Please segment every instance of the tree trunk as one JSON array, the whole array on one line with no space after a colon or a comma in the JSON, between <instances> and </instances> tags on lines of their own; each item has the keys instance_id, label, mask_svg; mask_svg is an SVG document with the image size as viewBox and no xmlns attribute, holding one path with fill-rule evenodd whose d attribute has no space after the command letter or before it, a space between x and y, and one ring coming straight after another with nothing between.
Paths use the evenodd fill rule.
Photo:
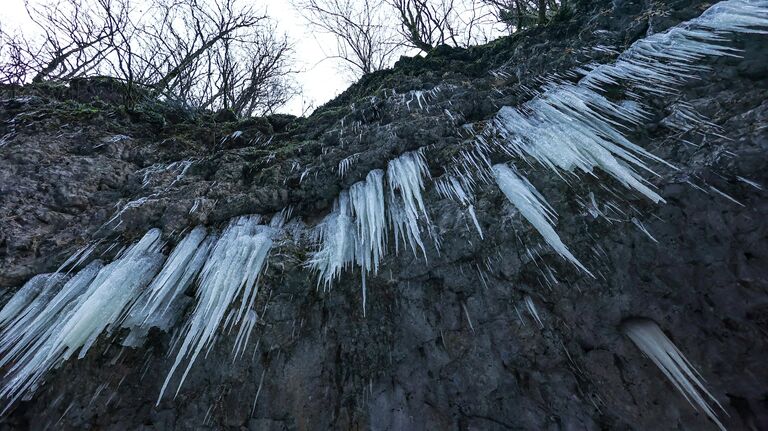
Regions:
<instances>
[{"instance_id":1,"label":"tree trunk","mask_svg":"<svg viewBox=\"0 0 768 431\"><path fill-rule=\"evenodd\" d=\"M538 0L538 25L542 25L546 24L546 0Z\"/></svg>"}]
</instances>

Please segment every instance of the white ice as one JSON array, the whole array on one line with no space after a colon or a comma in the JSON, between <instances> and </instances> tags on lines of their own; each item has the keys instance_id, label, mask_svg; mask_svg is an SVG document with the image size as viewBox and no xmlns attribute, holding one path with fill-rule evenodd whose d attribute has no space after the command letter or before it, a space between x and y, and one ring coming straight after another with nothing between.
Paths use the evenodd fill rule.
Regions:
<instances>
[{"instance_id":1,"label":"white ice","mask_svg":"<svg viewBox=\"0 0 768 431\"><path fill-rule=\"evenodd\" d=\"M126 314L126 310L137 298L160 268L164 258L161 252L160 230L152 229L142 239L125 250L115 261L103 267L99 261L92 262L64 284L61 288L41 296L39 301L27 302L25 326L13 326L5 328L0 338L0 350L5 353L0 364L10 364L0 395L10 400L7 409L16 399L35 388L47 372L76 353L82 358L102 332L116 329Z\"/></svg>"},{"instance_id":2,"label":"white ice","mask_svg":"<svg viewBox=\"0 0 768 431\"><path fill-rule=\"evenodd\" d=\"M498 164L493 166L493 172L498 186L510 202L514 205L524 218L530 222L544 238L547 243L559 254L570 261L576 266L588 274L592 275L567 248L553 228L556 220L556 213L530 183L525 179L517 174L505 164Z\"/></svg>"},{"instance_id":3,"label":"white ice","mask_svg":"<svg viewBox=\"0 0 768 431\"><path fill-rule=\"evenodd\" d=\"M721 430L725 430L712 407L708 404L708 399L722 409L720 404L704 386L700 375L682 353L664 333L654 321L643 318L635 318L623 323L623 329L625 333L635 344L662 372L673 385L693 407L703 410L711 420L716 423Z\"/></svg>"},{"instance_id":4,"label":"white ice","mask_svg":"<svg viewBox=\"0 0 768 431\"><path fill-rule=\"evenodd\" d=\"M132 329L130 335L122 344L134 347L141 342L150 327L156 327L167 331L176 321L183 305L184 292L191 284L200 271L215 240L215 236L208 236L205 227L199 226L194 229L178 243L166 261L163 267L139 299L131 308L121 326Z\"/></svg>"},{"instance_id":5,"label":"white ice","mask_svg":"<svg viewBox=\"0 0 768 431\"><path fill-rule=\"evenodd\" d=\"M399 241L407 242L415 256L419 248L426 258L426 251L421 236L420 219L427 227L430 223L422 195L425 181L430 177L425 158L420 150L405 153L389 162L387 170L387 178L389 189L387 204L391 224L394 228L395 246L397 252L399 248Z\"/></svg>"},{"instance_id":6,"label":"white ice","mask_svg":"<svg viewBox=\"0 0 768 431\"><path fill-rule=\"evenodd\" d=\"M273 243L272 237L277 233L275 228L259 224L262 218L256 215L240 217L232 220L213 246L209 256L200 273L195 307L183 330L181 345L171 368L164 382L158 400L158 404L176 370L186 358L187 364L178 384L176 394L180 389L196 359L203 350L212 346L218 330L228 311L232 307L235 311L233 324L248 324L245 319L252 307L258 291L258 279L266 265L268 255Z\"/></svg>"}]
</instances>

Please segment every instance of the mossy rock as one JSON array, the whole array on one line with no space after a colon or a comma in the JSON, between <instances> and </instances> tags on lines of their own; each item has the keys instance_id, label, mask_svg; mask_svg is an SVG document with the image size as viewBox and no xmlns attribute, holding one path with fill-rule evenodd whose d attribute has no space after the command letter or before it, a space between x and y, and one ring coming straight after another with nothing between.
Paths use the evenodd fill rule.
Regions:
<instances>
[{"instance_id":1,"label":"mossy rock","mask_svg":"<svg viewBox=\"0 0 768 431\"><path fill-rule=\"evenodd\" d=\"M297 120L296 116L285 114L273 114L266 116L266 119L269 123L273 129L273 133L281 133L286 132L293 123Z\"/></svg>"},{"instance_id":2,"label":"mossy rock","mask_svg":"<svg viewBox=\"0 0 768 431\"><path fill-rule=\"evenodd\" d=\"M239 119L237 115L232 109L221 109L216 112L214 116L214 120L219 123L235 122Z\"/></svg>"},{"instance_id":3,"label":"mossy rock","mask_svg":"<svg viewBox=\"0 0 768 431\"><path fill-rule=\"evenodd\" d=\"M235 126L238 130L242 131L246 130L253 129L264 135L269 136L275 133L272 123L266 118L262 117L250 117L245 119L240 120Z\"/></svg>"}]
</instances>

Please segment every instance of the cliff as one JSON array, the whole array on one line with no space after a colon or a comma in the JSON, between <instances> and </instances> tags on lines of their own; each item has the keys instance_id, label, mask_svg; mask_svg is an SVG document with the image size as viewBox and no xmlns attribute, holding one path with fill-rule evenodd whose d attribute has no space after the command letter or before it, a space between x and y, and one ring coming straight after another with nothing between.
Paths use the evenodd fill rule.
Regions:
<instances>
[{"instance_id":1,"label":"cliff","mask_svg":"<svg viewBox=\"0 0 768 431\"><path fill-rule=\"evenodd\" d=\"M768 171L768 4L764 1L728 0L720 10L700 1L645 2L592 0L579 2L548 25L466 50L440 47L424 58L402 58L393 69L370 74L307 118L285 116L239 119L225 113L198 113L155 100L123 105L120 83L101 79L0 89L0 283L6 304L33 276L60 271L60 286L94 260L126 264L124 273L102 284L113 292L86 314L90 320L64 321L49 340L73 357L40 362L49 369L12 403L6 391L3 429L576 429L717 429L716 419L729 429L768 429L768 345ZM213 242L190 281L173 294L170 319L138 331L126 319L154 276L196 226L203 226ZM703 401L689 402L632 334L652 334L658 327L702 377L681 377ZM71 351L79 345L61 328L85 328L96 333L83 359ZM19 356L3 362L5 389L26 362ZM146 266L127 266L131 252L151 254ZM183 384L179 383L190 358L178 351L200 347ZM17 348L5 324L0 350ZM194 341L196 322L214 331ZM153 243L145 249L122 250L143 238ZM691 57L664 58L666 51ZM256 213L261 219L236 219Z\"/></svg>"}]
</instances>

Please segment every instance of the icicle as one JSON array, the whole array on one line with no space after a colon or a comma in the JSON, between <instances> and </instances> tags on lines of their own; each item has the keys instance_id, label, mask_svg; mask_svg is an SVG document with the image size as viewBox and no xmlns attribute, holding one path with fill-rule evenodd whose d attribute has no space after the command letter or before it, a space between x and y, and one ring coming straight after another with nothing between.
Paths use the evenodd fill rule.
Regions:
<instances>
[{"instance_id":1,"label":"icicle","mask_svg":"<svg viewBox=\"0 0 768 431\"><path fill-rule=\"evenodd\" d=\"M529 312L534 319L543 330L544 327L543 323L537 311L535 304L530 296L531 295L524 295L524 301L526 306Z\"/></svg>"},{"instance_id":2,"label":"icicle","mask_svg":"<svg viewBox=\"0 0 768 431\"><path fill-rule=\"evenodd\" d=\"M343 159L339 162L337 170L339 177L343 178L346 174L352 164L358 161L362 153L356 153Z\"/></svg>"},{"instance_id":3,"label":"icicle","mask_svg":"<svg viewBox=\"0 0 768 431\"><path fill-rule=\"evenodd\" d=\"M467 209L470 215L474 225L481 239L484 239L484 236L478 220L475 211L474 205L469 205Z\"/></svg>"},{"instance_id":4,"label":"icicle","mask_svg":"<svg viewBox=\"0 0 768 431\"><path fill-rule=\"evenodd\" d=\"M622 323L622 330L635 344L662 372L667 378L692 406L702 410L721 430L725 430L712 407L708 403L706 397L722 409L720 404L704 386L701 377L681 352L664 333L654 321L644 318L634 318Z\"/></svg>"},{"instance_id":5,"label":"icicle","mask_svg":"<svg viewBox=\"0 0 768 431\"><path fill-rule=\"evenodd\" d=\"M275 229L282 229L285 225L291 218L294 209L290 206L274 214L270 221L269 226Z\"/></svg>"},{"instance_id":6,"label":"icicle","mask_svg":"<svg viewBox=\"0 0 768 431\"><path fill-rule=\"evenodd\" d=\"M513 304L514 307L519 320L523 326L527 326L519 311L516 304Z\"/></svg>"},{"instance_id":7,"label":"icicle","mask_svg":"<svg viewBox=\"0 0 768 431\"><path fill-rule=\"evenodd\" d=\"M544 199L528 181L518 175L506 165L502 164L493 165L493 170L498 186L511 203L518 209L523 217L531 223L557 253L569 260L576 266L588 274L594 277L567 248L555 231L552 226L555 222L556 215L553 209L548 205Z\"/></svg>"},{"instance_id":8,"label":"icicle","mask_svg":"<svg viewBox=\"0 0 768 431\"><path fill-rule=\"evenodd\" d=\"M472 200L470 196L473 188L470 181L470 177L465 176L458 179L452 175L446 175L435 182L436 189L442 197L454 200L466 207L468 212L479 235L483 239L483 233L477 218Z\"/></svg>"},{"instance_id":9,"label":"icicle","mask_svg":"<svg viewBox=\"0 0 768 431\"><path fill-rule=\"evenodd\" d=\"M78 250L73 254L63 263L59 267L56 271L57 274L63 271L68 267L67 274L84 262L98 246L99 242L91 244L85 246Z\"/></svg>"},{"instance_id":10,"label":"icicle","mask_svg":"<svg viewBox=\"0 0 768 431\"><path fill-rule=\"evenodd\" d=\"M196 306L184 329L183 341L172 366L163 384L157 403L159 403L175 371L184 358L188 358L187 365L181 377L176 393L180 390L195 360L203 349L211 347L218 329L228 309L239 301L240 305L235 316L235 323L242 322L247 313L251 309L258 290L258 279L265 266L268 254L272 246L272 238L276 229L259 224L261 216L244 216L233 220L214 245L200 275Z\"/></svg>"},{"instance_id":11,"label":"icicle","mask_svg":"<svg viewBox=\"0 0 768 431\"><path fill-rule=\"evenodd\" d=\"M765 2L746 0L730 0L717 3L697 18L636 42L613 63L593 66L577 84L556 80L544 86L544 91L519 108L503 107L494 119L495 129L506 140L501 149L523 157L531 157L551 169L558 168L567 171L579 170L590 173L597 166L628 187L636 190L655 202L663 202L662 198L650 188L633 167L653 173L642 159L664 162L626 139L617 129L624 124L641 124L646 114L642 107L634 101L612 102L599 93L607 87L621 83L655 95L661 95L669 93L704 69L695 63L707 56L734 55L734 50L722 44L724 32L767 33L768 21L768 6ZM683 115L683 121L699 123L705 120L693 115ZM678 123L677 127L685 127L686 123Z\"/></svg>"},{"instance_id":12,"label":"icicle","mask_svg":"<svg viewBox=\"0 0 768 431\"><path fill-rule=\"evenodd\" d=\"M616 104L593 91L564 83L557 86L553 86L520 109L504 107L498 112L495 122L498 132L505 138L507 146L516 154L532 157L545 166L553 170L558 168L567 171L577 169L591 174L595 166L599 167L630 188L634 188L655 202L663 202L662 198L648 187L642 177L628 166L633 165L652 172L637 156L662 161L643 149L630 142L615 128L616 124L605 115L621 116L631 122L638 122L643 113Z\"/></svg>"},{"instance_id":13,"label":"icicle","mask_svg":"<svg viewBox=\"0 0 768 431\"><path fill-rule=\"evenodd\" d=\"M8 327L13 326L16 322L24 320L34 308L39 307L41 301L45 304L52 290L61 283L63 277L56 274L42 274L33 277L18 290L14 295L6 304L0 312L0 327Z\"/></svg>"},{"instance_id":14,"label":"icicle","mask_svg":"<svg viewBox=\"0 0 768 431\"><path fill-rule=\"evenodd\" d=\"M127 307L133 303L158 270L164 258L160 251L160 230L152 229L142 239L124 251L117 260L104 267L97 261L91 263L73 277L44 304L30 304L35 314L23 327L7 328L0 338L0 350L7 352L0 363L12 364L0 395L9 399L6 409L23 394L34 390L47 371L57 366L79 351L79 358L83 357L100 334L105 330L111 331L119 325Z\"/></svg>"},{"instance_id":15,"label":"icicle","mask_svg":"<svg viewBox=\"0 0 768 431\"><path fill-rule=\"evenodd\" d=\"M763 190L763 188L760 184L756 182L740 176L737 176L737 179L759 190Z\"/></svg>"},{"instance_id":16,"label":"icicle","mask_svg":"<svg viewBox=\"0 0 768 431\"><path fill-rule=\"evenodd\" d=\"M124 315L124 309L133 302L152 279L159 269L165 257L160 252L161 245L159 229L152 229L138 242L132 246L117 260L104 267L95 278L84 295L86 299L80 303L56 342L68 347L62 358L66 359L80 347L79 358L82 358L103 329L112 329Z\"/></svg>"},{"instance_id":17,"label":"icicle","mask_svg":"<svg viewBox=\"0 0 768 431\"><path fill-rule=\"evenodd\" d=\"M461 305L463 310L469 326L473 334L475 334L475 330L473 325L467 308L465 304L462 301Z\"/></svg>"},{"instance_id":18,"label":"icicle","mask_svg":"<svg viewBox=\"0 0 768 431\"><path fill-rule=\"evenodd\" d=\"M241 325L236 338L235 344L233 348L233 362L240 354L241 358L247 347L250 336L254 327L258 321L258 316L254 310L249 309L244 324Z\"/></svg>"},{"instance_id":19,"label":"icicle","mask_svg":"<svg viewBox=\"0 0 768 431\"><path fill-rule=\"evenodd\" d=\"M653 241L653 242L658 243L658 239L657 241L642 223L637 218L633 217L632 216L631 222L637 226L640 231L644 233L647 237Z\"/></svg>"},{"instance_id":20,"label":"icicle","mask_svg":"<svg viewBox=\"0 0 768 431\"><path fill-rule=\"evenodd\" d=\"M53 298L47 297L40 302L37 306L31 305L27 307L29 319L21 320L5 329L0 339L0 352L3 356L0 360L0 367L17 360L36 345L40 340L50 336L50 331L56 324L63 309L68 306L82 294L99 271L103 265L98 261L94 261L65 283ZM34 280L45 275L34 277L30 282Z\"/></svg>"},{"instance_id":21,"label":"icicle","mask_svg":"<svg viewBox=\"0 0 768 431\"><path fill-rule=\"evenodd\" d=\"M383 182L384 171L374 170L367 175L366 181L354 184L350 189L349 193L352 210L356 223L356 248L355 253L357 263L365 273L372 270L375 274L378 270L380 260L385 253L386 241L386 227Z\"/></svg>"},{"instance_id":22,"label":"icicle","mask_svg":"<svg viewBox=\"0 0 768 431\"><path fill-rule=\"evenodd\" d=\"M447 175L435 181L435 186L439 194L443 197L448 199L452 199L462 204L469 204L471 200L470 200L468 191L466 189L471 190L471 186L468 187L465 178L458 179L452 175Z\"/></svg>"},{"instance_id":23,"label":"icicle","mask_svg":"<svg viewBox=\"0 0 768 431\"><path fill-rule=\"evenodd\" d=\"M722 191L713 186L710 185L709 188L717 194L742 207L746 206L734 198Z\"/></svg>"},{"instance_id":24,"label":"icicle","mask_svg":"<svg viewBox=\"0 0 768 431\"><path fill-rule=\"evenodd\" d=\"M321 248L311 256L308 266L320 273L318 283L322 283L326 289L330 288L333 281L338 278L342 270L348 266L354 261L355 245L354 239L355 235L355 230L351 206L349 200L349 195L348 191L342 191L334 204L334 208L316 228L316 234Z\"/></svg>"},{"instance_id":25,"label":"icicle","mask_svg":"<svg viewBox=\"0 0 768 431\"><path fill-rule=\"evenodd\" d=\"M262 371L257 390L254 399L252 406L251 415L252 417L255 412L256 407L259 396L262 389L263 384L266 371L266 368L262 370Z\"/></svg>"},{"instance_id":26,"label":"icicle","mask_svg":"<svg viewBox=\"0 0 768 431\"><path fill-rule=\"evenodd\" d=\"M319 282L324 284L326 288L338 277L343 269L354 263L361 268L363 304L363 313L365 313L366 287L366 274L371 271L377 274L380 261L386 252L386 219L383 178L385 173L381 170L373 170L367 175L366 180L354 184L349 191L343 191L334 205L334 209L317 228L317 235L321 244L320 250L312 255L308 265L319 272Z\"/></svg>"},{"instance_id":27,"label":"icicle","mask_svg":"<svg viewBox=\"0 0 768 431\"><path fill-rule=\"evenodd\" d=\"M395 246L397 252L399 247L399 240L407 241L415 256L419 247L426 258L426 252L421 237L421 229L419 225L419 218L423 216L425 224L429 226L430 222L423 200L422 193L424 186L424 178L429 178L429 172L424 157L419 151L405 153L396 159L390 161L387 170L387 176L389 188L388 203L390 222L394 228Z\"/></svg>"},{"instance_id":28,"label":"icicle","mask_svg":"<svg viewBox=\"0 0 768 431\"><path fill-rule=\"evenodd\" d=\"M768 27L768 5L763 1L741 0L730 0L717 3L696 18L636 42L620 56L614 64L595 67L583 80L583 85L597 90L604 84L610 85L620 80L628 81L642 90L658 94L666 93L702 69L694 63L707 56L715 56L734 55L735 50L721 44L724 32L745 33L767 33L763 28Z\"/></svg>"},{"instance_id":29,"label":"icicle","mask_svg":"<svg viewBox=\"0 0 768 431\"><path fill-rule=\"evenodd\" d=\"M148 331L153 326L167 331L175 322L182 311L184 292L190 285L201 269L216 237L208 237L205 228L198 226L179 242L170 255L164 266L143 294L130 310L122 326L131 329L130 335L123 341L123 345L132 346L138 346Z\"/></svg>"}]
</instances>

